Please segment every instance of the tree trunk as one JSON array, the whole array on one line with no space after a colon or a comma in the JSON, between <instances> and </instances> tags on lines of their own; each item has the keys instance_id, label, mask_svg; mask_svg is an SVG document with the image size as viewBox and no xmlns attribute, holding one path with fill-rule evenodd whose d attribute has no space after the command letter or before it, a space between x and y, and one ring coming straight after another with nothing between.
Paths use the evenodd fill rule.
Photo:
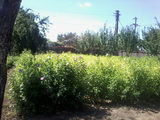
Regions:
<instances>
[{"instance_id":1,"label":"tree trunk","mask_svg":"<svg viewBox=\"0 0 160 120\"><path fill-rule=\"evenodd\" d=\"M1 120L2 112L2 108L4 96L6 82L7 80L7 73L6 64L7 56L10 46L12 35L14 23L20 6L21 0L0 0L0 118Z\"/></svg>"}]
</instances>

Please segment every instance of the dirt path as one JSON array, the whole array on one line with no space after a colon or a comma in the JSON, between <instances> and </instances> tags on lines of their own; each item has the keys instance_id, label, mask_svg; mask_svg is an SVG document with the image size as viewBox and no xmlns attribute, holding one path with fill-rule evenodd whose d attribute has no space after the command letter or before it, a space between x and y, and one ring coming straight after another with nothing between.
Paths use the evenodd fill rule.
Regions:
<instances>
[{"instance_id":1,"label":"dirt path","mask_svg":"<svg viewBox=\"0 0 160 120\"><path fill-rule=\"evenodd\" d=\"M93 106L89 105L85 110L77 112L67 112L65 111L54 114L56 115L44 116L38 116L28 119L29 120L160 120L160 109L155 108L141 108L126 106L101 106L95 105L97 106L91 105ZM14 112L9 109L8 110L6 106L4 109L6 109L4 113L6 115L4 115L2 120L20 120L20 119L16 117Z\"/></svg>"},{"instance_id":2,"label":"dirt path","mask_svg":"<svg viewBox=\"0 0 160 120\"><path fill-rule=\"evenodd\" d=\"M97 106L99 105L95 106L91 105L93 106L88 106L88 108L82 112L64 112L58 113L52 116L48 117L44 117L40 116L30 119L31 120L160 120L160 110L157 106L147 107L140 107L122 106Z\"/></svg>"}]
</instances>

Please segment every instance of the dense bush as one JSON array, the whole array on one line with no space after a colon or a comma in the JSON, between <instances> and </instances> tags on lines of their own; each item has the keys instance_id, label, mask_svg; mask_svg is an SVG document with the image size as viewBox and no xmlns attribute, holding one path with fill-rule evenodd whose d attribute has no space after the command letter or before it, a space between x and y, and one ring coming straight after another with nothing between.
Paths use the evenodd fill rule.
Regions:
<instances>
[{"instance_id":1,"label":"dense bush","mask_svg":"<svg viewBox=\"0 0 160 120\"><path fill-rule=\"evenodd\" d=\"M17 107L22 113L26 112L35 113L46 112L71 108L71 109L80 107L83 102L87 99L92 101L103 100L110 100L114 102L130 102L144 101L159 100L160 96L160 62L157 57L132 58L122 57L118 57L83 55L69 54L71 53L63 54L54 54L52 53L36 55L34 56L29 53L23 53L20 58L16 63L16 67L11 81L11 94L15 101Z\"/></svg>"},{"instance_id":2,"label":"dense bush","mask_svg":"<svg viewBox=\"0 0 160 120\"><path fill-rule=\"evenodd\" d=\"M12 67L16 64L14 63L18 60L18 56L8 56L7 59L7 69L13 68Z\"/></svg>"},{"instance_id":3,"label":"dense bush","mask_svg":"<svg viewBox=\"0 0 160 120\"><path fill-rule=\"evenodd\" d=\"M80 106L83 102L84 95L85 91L85 84L83 80L83 76L85 75L85 67L82 59L78 58L70 59L69 56L65 55L48 54L42 55L38 55L34 56L29 53L25 53L20 56L20 58L16 64L16 68L11 81L11 91L13 96L16 103L17 109L21 112L40 113L45 111L50 112L56 110L66 109L70 108L74 109L80 107Z\"/></svg>"}]
</instances>

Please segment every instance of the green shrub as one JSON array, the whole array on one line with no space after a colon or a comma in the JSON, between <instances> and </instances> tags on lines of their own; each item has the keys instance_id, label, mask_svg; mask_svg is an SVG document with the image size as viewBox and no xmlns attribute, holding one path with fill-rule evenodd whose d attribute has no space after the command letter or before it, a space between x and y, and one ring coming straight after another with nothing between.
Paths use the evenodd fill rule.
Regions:
<instances>
[{"instance_id":1,"label":"green shrub","mask_svg":"<svg viewBox=\"0 0 160 120\"><path fill-rule=\"evenodd\" d=\"M29 53L23 53L20 57L16 64L16 68L11 81L11 88L12 96L14 99L18 110L22 113L30 113L35 114L45 112L50 112L58 110L69 109L76 109L80 107L83 102L85 93L85 84L83 80L83 77L85 73L85 66L80 58L74 58L77 60L70 59L68 56L64 55L59 56L59 55L54 54L38 55L34 56Z\"/></svg>"},{"instance_id":2,"label":"green shrub","mask_svg":"<svg viewBox=\"0 0 160 120\"><path fill-rule=\"evenodd\" d=\"M12 67L16 64L14 63L18 60L18 56L8 56L7 59L7 69L13 68Z\"/></svg>"},{"instance_id":3,"label":"green shrub","mask_svg":"<svg viewBox=\"0 0 160 120\"><path fill-rule=\"evenodd\" d=\"M97 57L93 63L89 65L88 70L87 68L87 73L86 77L90 84L88 84L90 89L88 91L91 93L88 95L93 97L93 100L102 99L108 99L114 101L121 101L127 99L127 96L126 96L129 90L130 79L130 74L129 67L122 58L118 57Z\"/></svg>"},{"instance_id":4,"label":"green shrub","mask_svg":"<svg viewBox=\"0 0 160 120\"><path fill-rule=\"evenodd\" d=\"M131 103L139 101L152 101L159 100L160 96L160 61L155 57L146 57L142 58L128 57L101 56L83 55L70 54L70 53L57 54L51 53L35 55L35 56L25 51L20 57L16 63L16 67L14 72L11 78L11 94L16 104L18 110L23 113L33 113L50 112L58 110L78 108L87 100L93 101L106 100L110 100L113 102L124 102Z\"/></svg>"},{"instance_id":5,"label":"green shrub","mask_svg":"<svg viewBox=\"0 0 160 120\"><path fill-rule=\"evenodd\" d=\"M132 81L132 85L131 83L133 97L138 100L148 101L155 100L159 99L160 95L160 62L156 57L154 58L147 57L136 60L137 59L130 61L130 63L132 70L132 76L133 74Z\"/></svg>"}]
</instances>

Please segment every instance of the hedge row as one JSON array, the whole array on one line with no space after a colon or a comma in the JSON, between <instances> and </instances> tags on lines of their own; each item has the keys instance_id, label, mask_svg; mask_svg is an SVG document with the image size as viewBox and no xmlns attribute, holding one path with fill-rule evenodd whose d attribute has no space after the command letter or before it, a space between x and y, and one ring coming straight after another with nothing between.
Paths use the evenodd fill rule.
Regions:
<instances>
[{"instance_id":1,"label":"hedge row","mask_svg":"<svg viewBox=\"0 0 160 120\"><path fill-rule=\"evenodd\" d=\"M17 56L8 56L7 59L7 64L6 65L7 69L8 69L12 68L15 64L19 57Z\"/></svg>"},{"instance_id":2,"label":"hedge row","mask_svg":"<svg viewBox=\"0 0 160 120\"><path fill-rule=\"evenodd\" d=\"M120 57L81 55L72 54L68 53L60 54L49 53L45 54L33 55L28 52L26 52L21 55L19 59L16 63L16 67L10 81L12 97L18 110L22 113L33 113L52 112L58 110L78 108L84 103L88 100L94 101L99 100L110 100L114 102L130 102L145 101L160 100L160 61L155 57L134 58Z\"/></svg>"}]
</instances>

